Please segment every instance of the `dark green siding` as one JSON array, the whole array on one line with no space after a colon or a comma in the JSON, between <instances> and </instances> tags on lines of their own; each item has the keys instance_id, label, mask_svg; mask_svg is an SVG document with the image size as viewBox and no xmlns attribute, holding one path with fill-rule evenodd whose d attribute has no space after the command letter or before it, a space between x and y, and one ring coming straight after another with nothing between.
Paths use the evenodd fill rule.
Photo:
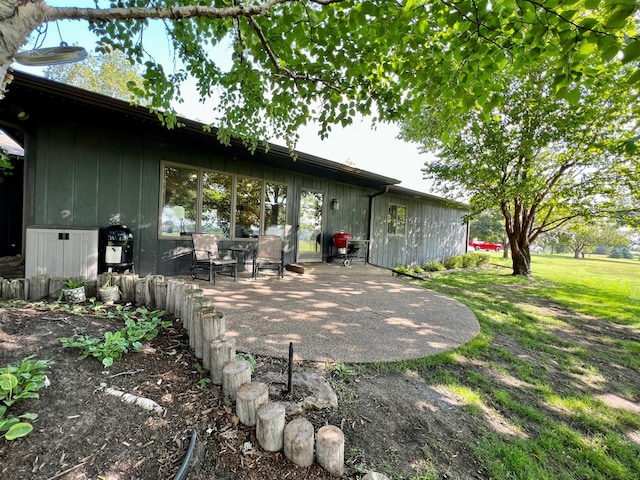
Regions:
<instances>
[{"instance_id":1,"label":"dark green siding","mask_svg":"<svg viewBox=\"0 0 640 480\"><path fill-rule=\"evenodd\" d=\"M191 242L183 240L164 240L158 238L158 228L161 162L168 161L285 183L288 187L287 264L295 260L295 225L297 221L296 200L301 189L318 190L325 194L323 253L325 262L333 255L332 235L339 231L348 231L357 239L366 239L369 231L369 213L370 197L379 191L295 172L295 161L291 160L291 170L272 168L252 163L250 153L227 157L217 151L183 145L176 145L139 134L131 130L121 131L114 127L98 127L88 123L57 121L40 123L27 142L27 186L26 225L53 226L98 227L121 223L133 229L136 270L141 274L188 274ZM374 198L374 219L372 223L372 263L387 267L400 263L421 262L464 252L465 228L461 223L462 211L432 202L397 195L383 194ZM406 236L387 235L386 227L388 202L407 206L408 223ZM331 209L330 203L335 197L340 203L339 211Z\"/></svg>"}]
</instances>

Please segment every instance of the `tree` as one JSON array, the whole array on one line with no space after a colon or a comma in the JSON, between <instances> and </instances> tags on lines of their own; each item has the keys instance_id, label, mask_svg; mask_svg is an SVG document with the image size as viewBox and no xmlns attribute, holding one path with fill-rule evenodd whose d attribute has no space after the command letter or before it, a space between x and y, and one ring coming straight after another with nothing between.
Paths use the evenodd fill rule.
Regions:
<instances>
[{"instance_id":1,"label":"tree","mask_svg":"<svg viewBox=\"0 0 640 480\"><path fill-rule=\"evenodd\" d=\"M144 66L142 87L135 93L147 99L150 109L170 111L165 116L170 125L175 119L169 109L172 101L181 98L181 87L189 77L195 78L199 97L218 99L215 112L219 138L227 141L232 133L255 144L255 139L282 138L294 145L298 128L311 121L319 122L321 135L326 135L334 124L349 125L356 114L373 115L376 121L418 120L424 107L432 104L449 113L450 132L464 126L459 114L479 108L487 115L504 100L500 93L508 85L498 73L506 69L517 71L543 63L548 64L558 94L576 103L580 93L579 85L588 85L615 62L636 63L640 55L636 0L575 0L571 2L527 0L407 0L395 2L384 0L260 0L252 2L157 0L146 2L124 0L93 8L51 7L42 0L0 0L0 77L3 91L10 78L5 75L13 56L24 46L29 35L45 21L84 20L101 39L100 48L120 50L133 62ZM146 31L151 22L163 22L178 62L173 70L155 62L145 51ZM230 68L217 63L210 50L229 43ZM629 77L630 86L640 82L640 71Z\"/></svg>"},{"instance_id":2,"label":"tree","mask_svg":"<svg viewBox=\"0 0 640 480\"><path fill-rule=\"evenodd\" d=\"M2 183L4 176L11 175L14 168L8 155L8 153L5 149L0 147L0 183Z\"/></svg>"},{"instance_id":3,"label":"tree","mask_svg":"<svg viewBox=\"0 0 640 480\"><path fill-rule=\"evenodd\" d=\"M438 188L447 195L459 195L463 192L472 196L471 216L492 207L501 209L511 250L514 275L531 275L529 246L541 234L557 228L573 218L611 217L638 214L640 202L636 186L640 180L640 161L633 144L639 107L628 95L628 79L635 74L634 69L624 68L617 69L612 67L581 92L581 98L575 106L569 100L555 96L556 80L544 69L532 69L524 75L511 75L502 106L494 108L489 119L476 109L462 116L464 127L446 137L442 134L449 127L444 111L435 108L427 109L419 126L405 126L404 136L421 142L428 150L437 149L439 158L424 168L425 175L435 181Z\"/></svg>"},{"instance_id":4,"label":"tree","mask_svg":"<svg viewBox=\"0 0 640 480\"><path fill-rule=\"evenodd\" d=\"M50 66L44 72L45 77L50 79L96 92L115 98L126 100L133 100L134 96L129 85L139 87L143 83L137 66L131 64L120 51L111 51L101 55L90 55L82 62L72 63Z\"/></svg>"}]
</instances>

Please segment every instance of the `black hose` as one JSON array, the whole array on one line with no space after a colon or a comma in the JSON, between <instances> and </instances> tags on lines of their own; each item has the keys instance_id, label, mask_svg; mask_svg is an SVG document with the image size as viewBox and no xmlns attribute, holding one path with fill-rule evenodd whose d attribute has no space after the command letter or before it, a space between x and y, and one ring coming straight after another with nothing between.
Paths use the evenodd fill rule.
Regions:
<instances>
[{"instance_id":1,"label":"black hose","mask_svg":"<svg viewBox=\"0 0 640 480\"><path fill-rule=\"evenodd\" d=\"M192 429L190 442L187 451L180 468L174 477L174 480L185 480L187 477L189 471L190 465L189 465L194 449L196 443L197 433L195 429Z\"/></svg>"}]
</instances>

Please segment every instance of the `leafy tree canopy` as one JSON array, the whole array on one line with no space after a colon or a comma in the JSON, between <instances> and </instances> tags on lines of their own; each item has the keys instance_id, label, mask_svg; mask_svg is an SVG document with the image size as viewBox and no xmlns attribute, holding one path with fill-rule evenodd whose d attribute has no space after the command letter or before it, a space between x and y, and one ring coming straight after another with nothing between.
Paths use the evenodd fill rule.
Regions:
<instances>
[{"instance_id":1,"label":"leafy tree canopy","mask_svg":"<svg viewBox=\"0 0 640 480\"><path fill-rule=\"evenodd\" d=\"M175 0L123 0L111 3L96 0L96 8L53 8L41 0L0 0L0 27L4 35L0 51L0 78L4 78L12 56L25 44L27 36L44 21L67 19L89 20L89 28L99 35L103 48L120 50L143 68L144 81L136 93L147 99L152 109L166 110L172 101L194 92L181 92L187 78L195 78L199 97L217 99L215 122L223 141L233 134L252 139L285 138L293 145L298 127L315 120L325 136L334 124L348 125L356 114L373 115L378 121L417 120L426 106L437 106L446 116L450 128L442 131L444 136L465 125L460 115L475 110L487 117L506 101L501 92L509 88L509 80L499 73L506 70L517 72L545 64L555 94L578 106L584 84L588 86L614 63L636 63L640 57L637 0L398 0L260 0L253 2L218 0L187 1ZM158 64L144 49L149 22L163 22L178 63L174 66ZM230 44L228 61L219 62L210 53L213 49ZM640 71L626 78L630 86L640 83Z\"/></svg>"},{"instance_id":2,"label":"leafy tree canopy","mask_svg":"<svg viewBox=\"0 0 640 480\"><path fill-rule=\"evenodd\" d=\"M89 55L84 61L50 66L44 72L45 77L50 79L123 100L134 100L132 90L137 85L141 85L142 81L138 67L127 60L121 51L111 51L100 55Z\"/></svg>"},{"instance_id":3,"label":"leafy tree canopy","mask_svg":"<svg viewBox=\"0 0 640 480\"><path fill-rule=\"evenodd\" d=\"M479 110L472 110L460 116L461 128L450 133L447 108L426 108L420 122L406 123L404 136L421 142L427 150L437 149L439 158L425 167L424 171L446 195L465 193L472 196L472 214L498 207L503 215L512 255L514 274L530 275L529 245L540 235L562 225L573 218L632 216L640 212L640 199L637 188L640 178L640 163L634 140L637 135L638 104L631 99L628 80L638 72L629 66L610 67L588 86L581 86L577 101L555 95L557 88L556 77L543 65L535 65L516 74L507 71L503 76L506 86L502 104L492 108L490 117Z\"/></svg>"}]
</instances>

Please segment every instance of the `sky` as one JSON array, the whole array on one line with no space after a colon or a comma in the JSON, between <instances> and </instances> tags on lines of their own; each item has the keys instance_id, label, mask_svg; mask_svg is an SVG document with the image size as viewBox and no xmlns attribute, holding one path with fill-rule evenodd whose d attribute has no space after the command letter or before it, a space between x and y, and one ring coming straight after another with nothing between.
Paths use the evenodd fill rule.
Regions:
<instances>
[{"instance_id":1,"label":"sky","mask_svg":"<svg viewBox=\"0 0 640 480\"><path fill-rule=\"evenodd\" d=\"M348 162L358 168L400 180L403 187L424 192L432 193L428 182L422 179L421 169L430 157L419 152L417 145L398 140L399 128L391 124L377 125L375 129L371 127L371 123L367 118L354 121L354 124L346 128L334 126L328 138L323 140L317 135L318 128L311 126L303 127L300 131L300 139L296 149L301 152L307 153L340 163ZM70 45L81 45L92 53L96 44L96 38L89 30L85 21L64 21L49 25L46 37L40 48L53 47L60 44L61 38ZM188 98L188 90L184 88L185 103L176 108L182 116L196 120L211 117L206 108L198 100L195 93L193 98ZM95 7L93 0L51 0L46 2L53 6ZM37 75L42 75L43 68L30 67L14 64L14 68ZM170 61L166 51L152 52L153 56L161 62L163 57ZM25 50L33 48L36 40L34 36L26 46ZM166 41L152 42L160 48ZM162 31L158 29L155 35L162 35ZM270 140L274 143L284 144L275 140ZM147 33L144 38L150 38Z\"/></svg>"}]
</instances>

